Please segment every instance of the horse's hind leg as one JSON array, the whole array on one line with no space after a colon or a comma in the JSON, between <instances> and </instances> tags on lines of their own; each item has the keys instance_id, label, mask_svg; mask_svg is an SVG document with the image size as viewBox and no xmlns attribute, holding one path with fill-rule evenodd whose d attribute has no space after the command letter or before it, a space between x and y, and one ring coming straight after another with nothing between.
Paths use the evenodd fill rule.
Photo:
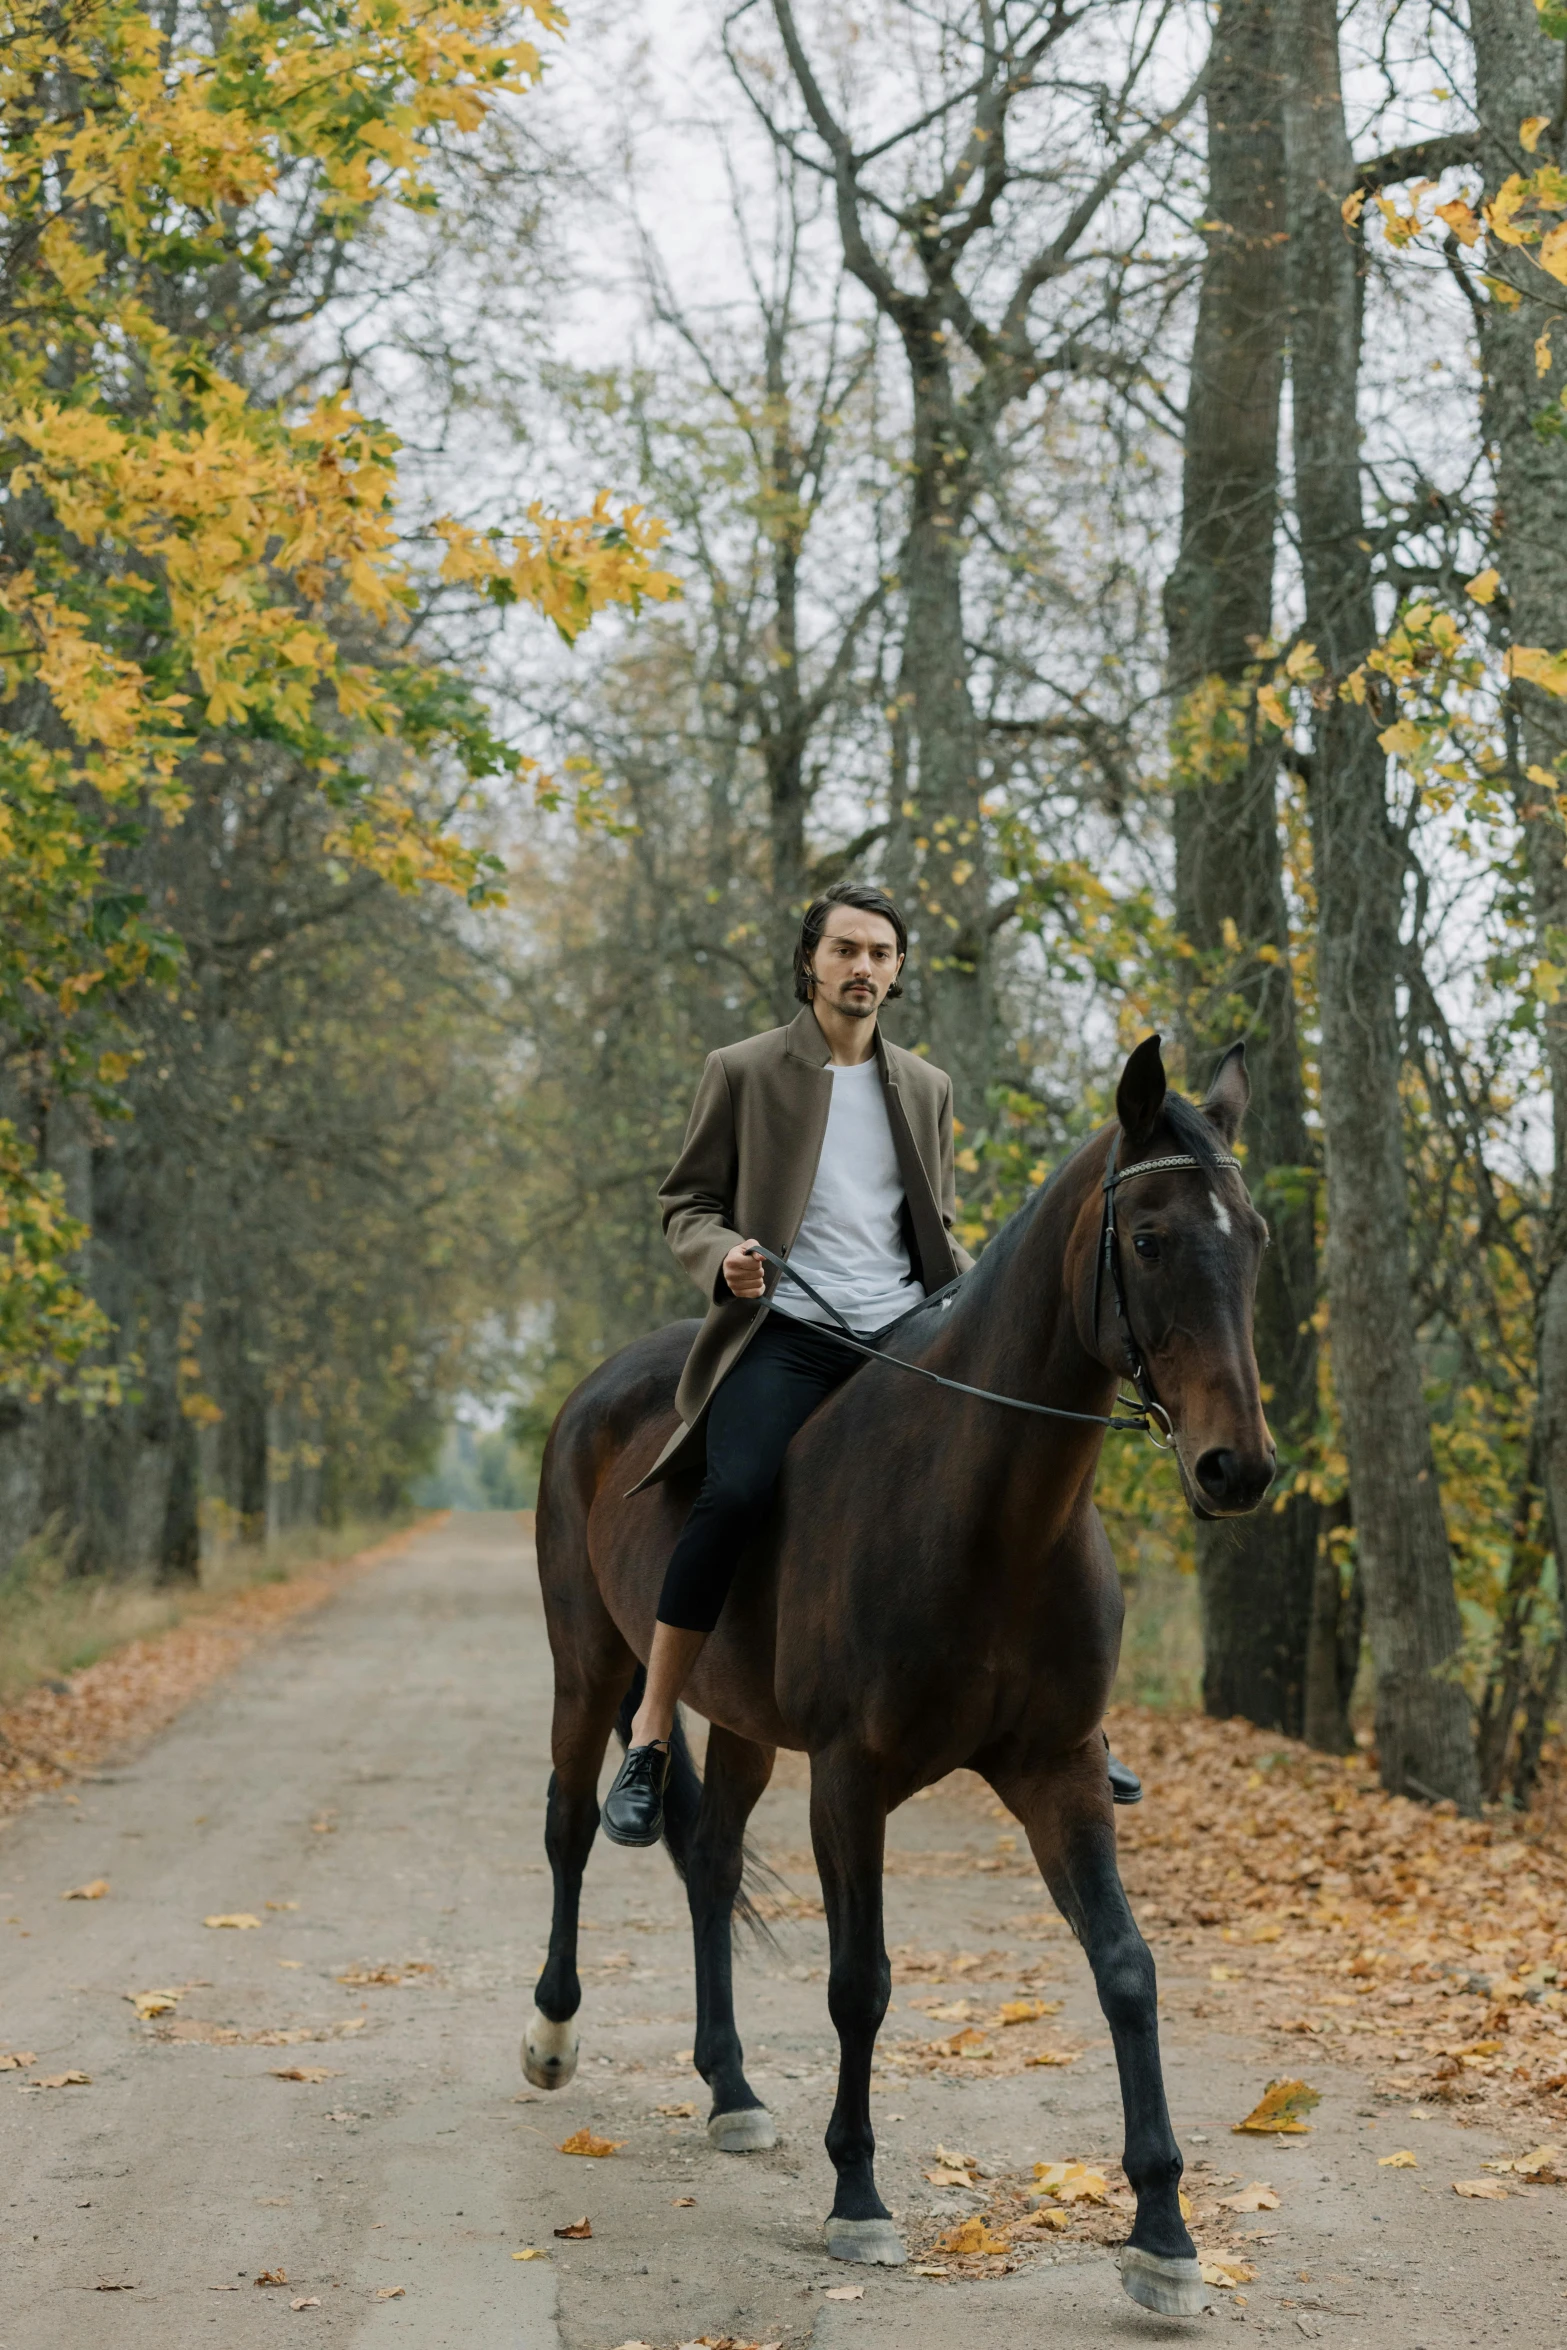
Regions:
<instances>
[{"instance_id":1,"label":"horse's hind leg","mask_svg":"<svg viewBox=\"0 0 1567 2350\"><path fill-rule=\"evenodd\" d=\"M708 2136L723 2151L739 2153L773 2147L777 2134L773 2118L744 2078L742 2045L735 2025L732 1981L733 1913L742 1878L744 1827L771 1774L774 1751L716 1726L710 1732L700 1803L689 1837L677 1855L684 1867L693 1926L697 2007L694 2063L713 2094ZM673 1847L675 1822L671 1816L668 1829Z\"/></svg>"},{"instance_id":2,"label":"horse's hind leg","mask_svg":"<svg viewBox=\"0 0 1567 2350\"><path fill-rule=\"evenodd\" d=\"M879 1777L865 1756L829 1750L812 1757L811 1827L830 1937L829 2010L841 2044L838 2092L825 2143L837 2175L834 2203L824 2231L827 2250L835 2259L901 2265L907 2255L876 2188L869 2094L875 2042L890 1998L890 1971L883 1936L882 1885L886 1805Z\"/></svg>"},{"instance_id":3,"label":"horse's hind leg","mask_svg":"<svg viewBox=\"0 0 1567 2350\"><path fill-rule=\"evenodd\" d=\"M534 2008L522 2043L522 2065L528 2081L547 2091L565 2087L576 2071L579 2036L576 2021L581 1995L576 1963L580 1890L584 1870L599 1823L598 1778L616 1712L634 1665L606 1613L603 1621L609 1637L595 1641L590 1665L557 1653L552 1749L554 1764L548 1791L545 1843L553 1879L553 1914L547 1958L536 1987Z\"/></svg>"},{"instance_id":4,"label":"horse's hind leg","mask_svg":"<svg viewBox=\"0 0 1567 2350\"><path fill-rule=\"evenodd\" d=\"M1197 2315L1205 2304L1199 2261L1178 2204L1182 2161L1168 2115L1158 2038L1156 1980L1153 1958L1134 1921L1118 1872L1111 1798L1105 1777L1102 1742L1097 1732L1076 1754L1041 1765L985 1772L1000 1795L1023 1823L1053 1899L1084 1947L1112 2038L1121 2086L1125 2127L1124 2169L1138 2203L1131 2236L1120 2257L1123 2286L1133 2300L1164 2315Z\"/></svg>"}]
</instances>

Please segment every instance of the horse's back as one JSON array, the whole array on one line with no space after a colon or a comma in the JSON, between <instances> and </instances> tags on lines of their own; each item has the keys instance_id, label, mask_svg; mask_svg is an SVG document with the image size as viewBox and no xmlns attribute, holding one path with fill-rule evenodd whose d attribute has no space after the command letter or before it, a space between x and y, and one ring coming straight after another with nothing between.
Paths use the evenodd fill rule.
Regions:
<instances>
[{"instance_id":1,"label":"horse's back","mask_svg":"<svg viewBox=\"0 0 1567 2350\"><path fill-rule=\"evenodd\" d=\"M540 1573L547 1586L552 1568L566 1565L571 1555L585 1555L586 1522L595 1498L626 1453L654 1425L674 1422L676 1388L700 1323L690 1320L667 1326L635 1340L601 1363L572 1392L559 1409L547 1440L541 1466L536 1527Z\"/></svg>"}]
</instances>

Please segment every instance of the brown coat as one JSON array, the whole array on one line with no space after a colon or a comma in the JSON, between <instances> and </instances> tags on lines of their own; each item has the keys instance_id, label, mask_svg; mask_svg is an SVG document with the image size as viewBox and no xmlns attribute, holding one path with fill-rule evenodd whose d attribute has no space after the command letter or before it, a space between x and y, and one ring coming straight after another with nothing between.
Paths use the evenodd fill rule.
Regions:
<instances>
[{"instance_id":1,"label":"brown coat","mask_svg":"<svg viewBox=\"0 0 1567 2350\"><path fill-rule=\"evenodd\" d=\"M763 1301L738 1300L729 1290L720 1270L725 1256L748 1237L785 1256L799 1232L816 1174L831 1098L830 1047L808 1006L788 1026L771 1030L709 1055L697 1093L681 1154L659 1194L665 1235L708 1302L706 1317L688 1357L675 1399L681 1422L641 1485L701 1463L703 1422L713 1395L765 1318L779 1275L769 1267ZM914 1270L927 1292L947 1284L972 1262L949 1234L955 1210L952 1089L945 1072L883 1038L878 1028L876 1047L892 1134L905 1189L905 1233Z\"/></svg>"}]
</instances>

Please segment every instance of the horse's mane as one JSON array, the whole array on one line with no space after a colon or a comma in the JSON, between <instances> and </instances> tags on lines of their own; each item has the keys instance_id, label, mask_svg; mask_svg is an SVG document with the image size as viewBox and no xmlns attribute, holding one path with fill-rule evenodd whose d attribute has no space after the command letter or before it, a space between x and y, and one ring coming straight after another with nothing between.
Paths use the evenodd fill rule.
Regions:
<instances>
[{"instance_id":1,"label":"horse's mane","mask_svg":"<svg viewBox=\"0 0 1567 2350\"><path fill-rule=\"evenodd\" d=\"M1045 1182L1009 1216L984 1249L957 1294L956 1305L984 1311L996 1290L1007 1280L1009 1267L1036 1214L1104 1130L1098 1129L1069 1153L1056 1167ZM1153 1140L1164 1140L1216 1173L1225 1154L1215 1130L1198 1105L1174 1091L1166 1092L1147 1155L1158 1155ZM933 1333L924 1313L940 1313L940 1307L914 1309L897 1334L923 1344Z\"/></svg>"}]
</instances>

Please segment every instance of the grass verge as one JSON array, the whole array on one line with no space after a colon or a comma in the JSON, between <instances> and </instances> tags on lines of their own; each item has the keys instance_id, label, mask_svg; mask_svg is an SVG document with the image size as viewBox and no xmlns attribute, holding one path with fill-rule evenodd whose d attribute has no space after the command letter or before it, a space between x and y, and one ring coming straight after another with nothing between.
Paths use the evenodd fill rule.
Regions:
<instances>
[{"instance_id":1,"label":"grass verge","mask_svg":"<svg viewBox=\"0 0 1567 2350\"><path fill-rule=\"evenodd\" d=\"M0 1706L9 1705L38 1685L62 1682L132 1642L154 1638L187 1621L220 1613L242 1594L338 1562L385 1541L413 1522L411 1514L391 1520L350 1523L339 1528L302 1530L263 1550L257 1545L229 1545L203 1569L200 1583L156 1584L147 1579L70 1575L57 1550L44 1538L26 1545L0 1579Z\"/></svg>"}]
</instances>

